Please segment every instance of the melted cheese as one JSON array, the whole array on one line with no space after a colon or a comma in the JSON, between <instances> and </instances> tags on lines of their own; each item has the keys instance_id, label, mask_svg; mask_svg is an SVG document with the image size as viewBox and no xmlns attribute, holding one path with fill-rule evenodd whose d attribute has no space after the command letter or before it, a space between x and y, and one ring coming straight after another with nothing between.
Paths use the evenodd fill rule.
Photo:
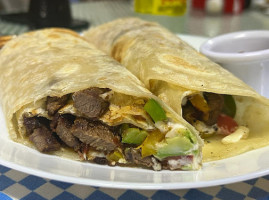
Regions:
<instances>
[{"instance_id":1,"label":"melted cheese","mask_svg":"<svg viewBox=\"0 0 269 200\"><path fill-rule=\"evenodd\" d=\"M242 139L246 139L247 138L249 133L249 129L247 127L243 126L239 126L236 131L229 135L225 137L220 141L224 144L236 143Z\"/></svg>"}]
</instances>

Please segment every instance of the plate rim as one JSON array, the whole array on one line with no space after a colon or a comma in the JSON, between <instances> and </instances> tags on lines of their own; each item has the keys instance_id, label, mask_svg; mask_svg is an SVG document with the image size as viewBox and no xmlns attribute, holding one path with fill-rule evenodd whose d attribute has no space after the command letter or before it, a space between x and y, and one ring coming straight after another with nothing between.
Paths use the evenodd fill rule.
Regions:
<instances>
[{"instance_id":1,"label":"plate rim","mask_svg":"<svg viewBox=\"0 0 269 200\"><path fill-rule=\"evenodd\" d=\"M19 164L4 160L0 156L0 164L11 169L19 171L27 174L36 176L52 180L74 184L89 186L98 187L118 189L127 189L150 190L165 190L186 189L203 188L235 183L245 181L264 176L269 174L269 167L265 170L259 170L249 173L241 175L230 177L213 180L203 181L189 182L153 183L145 183L131 182L125 181L97 180L86 178L70 176L61 175L48 172L38 169L36 169L19 165ZM259 151L265 149L269 149L269 145L261 148L244 153L245 154L252 152ZM192 173L196 171L176 171L176 173ZM213 161L204 163L204 165L210 165L219 161ZM65 158L60 158L69 162L79 162ZM149 172L157 173L161 173L167 170L157 172L150 170ZM229 158L220 160L220 161L224 161L228 159L234 158L237 156ZM124 167L124 169L128 170L128 167ZM114 167L116 167L120 169L119 165ZM57 156L53 155L52 156L57 158ZM147 169L141 169L144 170L149 170ZM174 172L168 171L170 173ZM112 166L108 166L109 168Z\"/></svg>"}]
</instances>

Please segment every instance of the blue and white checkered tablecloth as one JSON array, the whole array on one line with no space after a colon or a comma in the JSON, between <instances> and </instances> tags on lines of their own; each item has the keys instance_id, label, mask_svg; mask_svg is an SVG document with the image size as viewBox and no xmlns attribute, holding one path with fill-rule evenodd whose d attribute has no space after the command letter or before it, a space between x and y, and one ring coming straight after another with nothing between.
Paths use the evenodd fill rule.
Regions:
<instances>
[{"instance_id":1,"label":"blue and white checkered tablecloth","mask_svg":"<svg viewBox=\"0 0 269 200\"><path fill-rule=\"evenodd\" d=\"M28 174L23 173L0 165L0 200L58 200L77 200L81 199L90 200L111 200L115 199L124 200L145 200L149 199L156 200L214 200L244 200L242 199L250 200L254 199L261 200L269 200L269 175L262 177L242 182L232 184L196 189L170 190L136 190L114 189L87 186L61 182L42 178Z\"/></svg>"}]
</instances>

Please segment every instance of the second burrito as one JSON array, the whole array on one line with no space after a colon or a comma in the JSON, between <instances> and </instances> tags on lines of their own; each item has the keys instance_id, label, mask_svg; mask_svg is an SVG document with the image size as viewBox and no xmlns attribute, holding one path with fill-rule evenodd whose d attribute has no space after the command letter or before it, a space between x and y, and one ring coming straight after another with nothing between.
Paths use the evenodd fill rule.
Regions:
<instances>
[{"instance_id":1,"label":"second burrito","mask_svg":"<svg viewBox=\"0 0 269 200\"><path fill-rule=\"evenodd\" d=\"M269 101L257 93L251 88L232 74L207 58L198 52L177 36L156 23L149 22L134 18L127 18L125 19L120 19L107 23L84 32L84 36L88 41L120 62L143 82L148 89L169 105L180 115L194 127L198 130L201 136L205 141L203 152L204 161L208 161L221 159L237 155L250 150L255 149L269 145Z\"/></svg>"}]
</instances>

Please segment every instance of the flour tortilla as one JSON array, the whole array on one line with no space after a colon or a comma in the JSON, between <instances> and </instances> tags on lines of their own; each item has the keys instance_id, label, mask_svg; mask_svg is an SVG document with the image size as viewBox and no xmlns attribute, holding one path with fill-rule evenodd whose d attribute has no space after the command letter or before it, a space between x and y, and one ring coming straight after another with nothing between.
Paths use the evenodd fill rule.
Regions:
<instances>
[{"instance_id":1,"label":"flour tortilla","mask_svg":"<svg viewBox=\"0 0 269 200\"><path fill-rule=\"evenodd\" d=\"M181 101L188 95L200 92L208 92L233 95L236 99L237 111L235 118L240 125L247 126L250 130L249 137L234 144L222 144L220 137L206 139L203 154L204 161L217 160L237 155L247 151L255 149L269 145L269 101L260 95L242 81L226 70L219 65L213 62L197 51L177 36L156 23L149 22L136 18L125 18L116 20L85 31L83 34L86 39L97 47L117 60L142 81L148 89L173 108L178 114L182 116Z\"/></svg>"},{"instance_id":2,"label":"flour tortilla","mask_svg":"<svg viewBox=\"0 0 269 200\"><path fill-rule=\"evenodd\" d=\"M195 165L193 169L198 169L201 164L201 147L203 143L196 131L179 116L169 107L145 88L143 84L131 73L123 67L116 61L97 49L78 34L72 31L65 29L52 28L26 33L21 35L10 40L0 51L0 97L4 114L11 139L18 142L34 148L27 136L23 127L23 113L29 112L36 116L49 117L47 112L44 108L47 96L53 96L60 97L66 94L72 93L92 87L109 88L114 92L122 95L118 101L125 103L129 102L128 97L132 98L155 99L164 109L169 117L176 123L181 124L191 130L197 139L197 156ZM78 155L70 153L68 150L63 149L54 153L61 156L66 156L72 159L78 159Z\"/></svg>"}]
</instances>

